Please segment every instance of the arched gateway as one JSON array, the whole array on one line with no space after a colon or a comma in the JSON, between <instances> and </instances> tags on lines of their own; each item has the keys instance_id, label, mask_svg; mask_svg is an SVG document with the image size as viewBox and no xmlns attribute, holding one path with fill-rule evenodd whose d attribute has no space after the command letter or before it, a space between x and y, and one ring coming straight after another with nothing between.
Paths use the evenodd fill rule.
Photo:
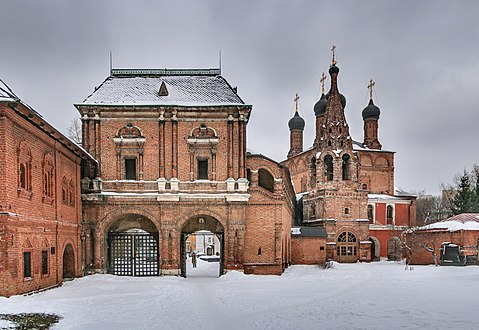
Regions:
<instances>
[{"instance_id":1,"label":"arched gateway","mask_svg":"<svg viewBox=\"0 0 479 330\"><path fill-rule=\"evenodd\" d=\"M218 237L220 244L219 259L219 276L223 275L224 269L224 228L222 224L212 216L204 215L199 215L191 218L186 221L181 230L180 243L180 260L181 276L186 277L186 258L187 260L186 241L188 236L196 232L204 230L208 231L214 234Z\"/></svg>"},{"instance_id":2,"label":"arched gateway","mask_svg":"<svg viewBox=\"0 0 479 330\"><path fill-rule=\"evenodd\" d=\"M108 232L108 273L116 275L127 276L159 276L159 239L158 230L152 221L142 215L134 214L129 214L124 216L109 227Z\"/></svg>"}]
</instances>

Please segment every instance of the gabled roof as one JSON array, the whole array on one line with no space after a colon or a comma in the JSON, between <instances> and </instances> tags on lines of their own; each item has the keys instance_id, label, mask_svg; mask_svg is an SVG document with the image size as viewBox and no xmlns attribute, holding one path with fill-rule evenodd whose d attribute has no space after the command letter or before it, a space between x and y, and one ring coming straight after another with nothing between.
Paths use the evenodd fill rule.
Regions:
<instances>
[{"instance_id":1,"label":"gabled roof","mask_svg":"<svg viewBox=\"0 0 479 330\"><path fill-rule=\"evenodd\" d=\"M456 215L444 220L424 226L419 228L420 231L445 231L452 232L464 230L479 230L479 213L461 213L463 214Z\"/></svg>"},{"instance_id":2,"label":"gabled roof","mask_svg":"<svg viewBox=\"0 0 479 330\"><path fill-rule=\"evenodd\" d=\"M246 105L225 79L220 75L220 71L216 69L154 69L150 70L142 69L114 69L109 77L90 95L81 103L75 106L87 105L124 106L154 106L158 105L179 106L241 106ZM159 87L164 84L166 91L162 87L162 94Z\"/></svg>"}]
</instances>

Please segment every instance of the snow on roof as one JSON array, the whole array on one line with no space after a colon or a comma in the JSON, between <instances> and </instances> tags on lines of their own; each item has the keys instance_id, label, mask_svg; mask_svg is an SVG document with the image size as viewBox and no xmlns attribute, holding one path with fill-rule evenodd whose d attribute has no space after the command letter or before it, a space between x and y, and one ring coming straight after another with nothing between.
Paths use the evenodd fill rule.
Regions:
<instances>
[{"instance_id":1,"label":"snow on roof","mask_svg":"<svg viewBox=\"0 0 479 330\"><path fill-rule=\"evenodd\" d=\"M243 101L223 77L218 75L208 75L199 70L179 70L184 74L175 74L176 71L168 70L146 70L153 72L150 74L142 74L142 70L125 70L125 72L131 71L130 74L113 75L109 77L89 96L79 105L166 105L191 106L214 106L237 105L244 105ZM160 96L159 89L164 81L168 92L166 96ZM163 72L171 75L161 75Z\"/></svg>"},{"instance_id":2,"label":"snow on roof","mask_svg":"<svg viewBox=\"0 0 479 330\"><path fill-rule=\"evenodd\" d=\"M420 231L426 230L443 231L454 232L464 230L479 230L479 213L463 213L441 221L424 226L419 228Z\"/></svg>"},{"instance_id":3,"label":"snow on roof","mask_svg":"<svg viewBox=\"0 0 479 330\"><path fill-rule=\"evenodd\" d=\"M353 151L362 151L379 152L385 152L389 153L394 151L390 151L382 149L381 150L377 149L371 149L366 146L363 144L357 141L353 140L352 142L353 146Z\"/></svg>"}]
</instances>

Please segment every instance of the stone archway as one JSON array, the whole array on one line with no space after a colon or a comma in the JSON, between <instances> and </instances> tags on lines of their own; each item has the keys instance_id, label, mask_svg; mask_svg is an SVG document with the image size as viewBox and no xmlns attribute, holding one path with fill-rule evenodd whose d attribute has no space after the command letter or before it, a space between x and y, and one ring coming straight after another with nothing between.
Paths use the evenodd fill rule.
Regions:
<instances>
[{"instance_id":1,"label":"stone archway","mask_svg":"<svg viewBox=\"0 0 479 330\"><path fill-rule=\"evenodd\" d=\"M154 223L144 215L130 213L122 216L107 229L107 239L108 273L115 275L126 276L158 276L160 267L159 248L159 235L158 230Z\"/></svg>"},{"instance_id":2,"label":"stone archway","mask_svg":"<svg viewBox=\"0 0 479 330\"><path fill-rule=\"evenodd\" d=\"M63 268L63 273L62 275L63 279L71 279L75 277L75 254L72 246L69 242L65 247L63 254L63 260L62 258Z\"/></svg>"},{"instance_id":3,"label":"stone archway","mask_svg":"<svg viewBox=\"0 0 479 330\"><path fill-rule=\"evenodd\" d=\"M379 261L380 259L380 242L376 237L372 236L370 236L369 241L371 241L371 261Z\"/></svg>"},{"instance_id":4,"label":"stone archway","mask_svg":"<svg viewBox=\"0 0 479 330\"><path fill-rule=\"evenodd\" d=\"M187 260L186 241L189 236L200 231L208 231L214 234L219 241L219 249L215 251L219 253L219 270L218 276L223 275L224 269L224 234L225 230L223 225L215 218L209 215L198 215L190 218L184 223L181 229L180 242L180 266L181 276L186 277L186 271L187 267L186 262Z\"/></svg>"}]
</instances>

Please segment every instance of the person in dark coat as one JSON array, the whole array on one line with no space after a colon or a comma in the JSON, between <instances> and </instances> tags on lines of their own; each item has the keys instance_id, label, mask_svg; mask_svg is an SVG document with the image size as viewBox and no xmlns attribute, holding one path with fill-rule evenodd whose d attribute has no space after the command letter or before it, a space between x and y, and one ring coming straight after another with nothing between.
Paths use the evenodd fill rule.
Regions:
<instances>
[{"instance_id":1,"label":"person in dark coat","mask_svg":"<svg viewBox=\"0 0 479 330\"><path fill-rule=\"evenodd\" d=\"M197 259L195 258L197 258L195 253L194 251L191 255L193 268L196 268L197 264Z\"/></svg>"}]
</instances>

